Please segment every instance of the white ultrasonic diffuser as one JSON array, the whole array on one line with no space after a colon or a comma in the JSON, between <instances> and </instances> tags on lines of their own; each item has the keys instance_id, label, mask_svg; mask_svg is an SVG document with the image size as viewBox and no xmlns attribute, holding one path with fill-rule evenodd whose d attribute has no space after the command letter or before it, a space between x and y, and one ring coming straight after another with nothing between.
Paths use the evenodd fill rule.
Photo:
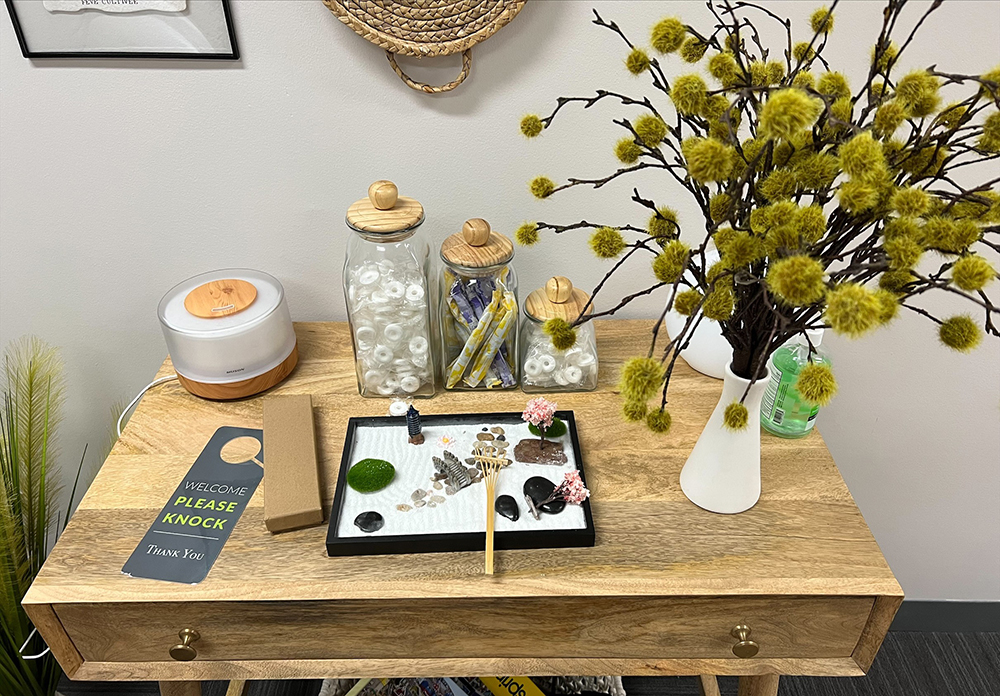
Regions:
<instances>
[{"instance_id":1,"label":"white ultrasonic diffuser","mask_svg":"<svg viewBox=\"0 0 1000 696\"><path fill-rule=\"evenodd\" d=\"M237 399L257 394L277 384L290 374L298 361L297 342L282 285L277 279L263 272L247 269L223 269L194 276L173 287L159 302L158 316L172 361L180 382L192 395L215 400Z\"/></svg>"}]
</instances>

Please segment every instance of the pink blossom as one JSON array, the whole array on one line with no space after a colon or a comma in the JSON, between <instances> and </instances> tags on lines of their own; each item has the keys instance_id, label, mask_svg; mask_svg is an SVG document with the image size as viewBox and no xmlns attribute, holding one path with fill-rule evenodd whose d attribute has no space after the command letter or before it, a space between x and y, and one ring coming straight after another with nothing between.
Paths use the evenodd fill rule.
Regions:
<instances>
[{"instance_id":1,"label":"pink blossom","mask_svg":"<svg viewBox=\"0 0 1000 696\"><path fill-rule=\"evenodd\" d=\"M579 471L575 470L565 473L564 480L557 490L562 498L569 503L580 504L589 497L590 493L582 481Z\"/></svg>"},{"instance_id":2,"label":"pink blossom","mask_svg":"<svg viewBox=\"0 0 1000 696\"><path fill-rule=\"evenodd\" d=\"M540 397L529 400L522 415L523 420L543 430L551 427L557 408L557 404Z\"/></svg>"}]
</instances>

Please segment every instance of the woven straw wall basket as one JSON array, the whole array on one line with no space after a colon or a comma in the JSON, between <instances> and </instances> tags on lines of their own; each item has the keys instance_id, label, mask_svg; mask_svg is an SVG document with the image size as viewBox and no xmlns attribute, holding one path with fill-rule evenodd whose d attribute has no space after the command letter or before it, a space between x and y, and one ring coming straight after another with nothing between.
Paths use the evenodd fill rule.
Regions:
<instances>
[{"instance_id":1,"label":"woven straw wall basket","mask_svg":"<svg viewBox=\"0 0 1000 696\"><path fill-rule=\"evenodd\" d=\"M385 0L323 0L324 4L344 23L360 35L385 50L391 67L402 80L413 89L427 93L439 93L452 90L465 80L471 68L471 50L474 45L488 38L514 18L528 0L404 0L400 2ZM407 76L398 65L394 55L399 54L421 58L459 53L463 56L462 70L456 79L444 85L434 86L418 82Z\"/></svg>"}]
</instances>

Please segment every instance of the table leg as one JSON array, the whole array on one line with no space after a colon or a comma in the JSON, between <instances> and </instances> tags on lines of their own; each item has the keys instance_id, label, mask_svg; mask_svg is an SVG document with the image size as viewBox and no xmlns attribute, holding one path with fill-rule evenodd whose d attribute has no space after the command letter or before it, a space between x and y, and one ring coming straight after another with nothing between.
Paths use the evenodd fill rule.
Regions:
<instances>
[{"instance_id":1,"label":"table leg","mask_svg":"<svg viewBox=\"0 0 1000 696\"><path fill-rule=\"evenodd\" d=\"M226 692L226 696L247 696L249 689L249 681L233 680L230 681Z\"/></svg>"},{"instance_id":2,"label":"table leg","mask_svg":"<svg viewBox=\"0 0 1000 696\"><path fill-rule=\"evenodd\" d=\"M161 696L202 696L202 683L199 681L175 682L167 681L160 681L159 686Z\"/></svg>"},{"instance_id":3,"label":"table leg","mask_svg":"<svg viewBox=\"0 0 1000 696\"><path fill-rule=\"evenodd\" d=\"M720 696L720 690L716 676L712 675L699 675L699 684L702 696Z\"/></svg>"},{"instance_id":4,"label":"table leg","mask_svg":"<svg viewBox=\"0 0 1000 696\"><path fill-rule=\"evenodd\" d=\"M748 676L741 676L739 679L739 685L738 696L776 696L778 692L779 680L779 675L775 674L764 674L766 675Z\"/></svg>"}]
</instances>

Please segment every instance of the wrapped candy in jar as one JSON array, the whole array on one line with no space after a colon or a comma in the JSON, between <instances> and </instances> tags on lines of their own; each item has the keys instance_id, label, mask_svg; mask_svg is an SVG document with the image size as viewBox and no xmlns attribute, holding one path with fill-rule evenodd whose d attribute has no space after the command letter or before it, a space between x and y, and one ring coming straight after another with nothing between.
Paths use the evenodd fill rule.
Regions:
<instances>
[{"instance_id":1,"label":"wrapped candy in jar","mask_svg":"<svg viewBox=\"0 0 1000 696\"><path fill-rule=\"evenodd\" d=\"M556 348L542 329L547 319L560 318L572 323L584 313L590 314L589 295L573 286L569 279L558 276L550 279L545 286L532 292L525 300L521 345L522 389L527 392L591 391L598 385L598 362L595 336L592 322L586 322L576 327L577 340L573 346L563 351Z\"/></svg>"},{"instance_id":2,"label":"wrapped candy in jar","mask_svg":"<svg viewBox=\"0 0 1000 696\"><path fill-rule=\"evenodd\" d=\"M518 383L517 339L518 333L518 307L516 277L510 263L513 258L513 245L507 237L491 231L489 224L483 219L472 219L465 223L461 232L447 238L441 246L441 257L444 262L441 278L439 315L442 338L442 371L445 389L515 389Z\"/></svg>"},{"instance_id":3,"label":"wrapped candy in jar","mask_svg":"<svg viewBox=\"0 0 1000 696\"><path fill-rule=\"evenodd\" d=\"M422 204L411 198L399 196L395 185L387 181L378 181L370 186L368 198L356 202L348 210L347 223L355 233L349 241L343 276L345 296L353 343L359 391L363 397L429 397L435 393L434 350L431 338L427 273L429 260L429 247L415 232L424 219Z\"/></svg>"}]
</instances>

